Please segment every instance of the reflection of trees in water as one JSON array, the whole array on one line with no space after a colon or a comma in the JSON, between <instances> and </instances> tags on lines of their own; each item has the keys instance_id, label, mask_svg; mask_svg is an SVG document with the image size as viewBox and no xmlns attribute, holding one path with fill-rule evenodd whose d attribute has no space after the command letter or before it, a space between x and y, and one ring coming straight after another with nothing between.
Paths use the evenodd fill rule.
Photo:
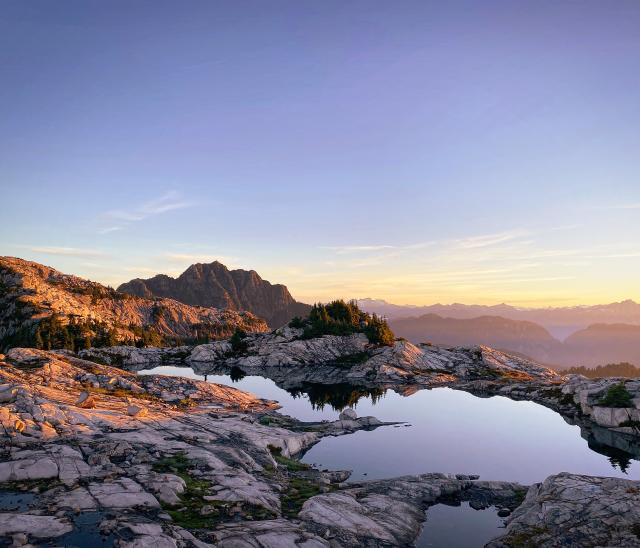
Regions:
<instances>
[{"instance_id":1,"label":"reflection of trees in water","mask_svg":"<svg viewBox=\"0 0 640 548\"><path fill-rule=\"evenodd\" d=\"M631 460L634 460L634 455L624 450L602 444L593 440L587 441L590 449L607 457L613 468L619 468L622 472L626 474L631 463Z\"/></svg>"},{"instance_id":2,"label":"reflection of trees in water","mask_svg":"<svg viewBox=\"0 0 640 548\"><path fill-rule=\"evenodd\" d=\"M312 383L305 383L299 387L286 390L295 398L307 396L314 410L321 410L328 404L333 409L339 411L349 407L354 407L361 398L370 398L374 405L386 394L386 389L378 388L370 388L352 385L347 383L330 384Z\"/></svg>"},{"instance_id":3,"label":"reflection of trees in water","mask_svg":"<svg viewBox=\"0 0 640 548\"><path fill-rule=\"evenodd\" d=\"M246 373L240 368L237 366L232 366L229 373L230 379L234 383L239 381L246 377Z\"/></svg>"}]
</instances>

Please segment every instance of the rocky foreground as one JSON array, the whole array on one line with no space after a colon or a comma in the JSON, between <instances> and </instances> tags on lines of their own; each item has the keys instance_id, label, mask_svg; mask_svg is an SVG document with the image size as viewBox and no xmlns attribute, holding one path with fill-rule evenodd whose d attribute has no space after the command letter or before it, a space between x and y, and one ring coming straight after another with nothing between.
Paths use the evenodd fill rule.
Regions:
<instances>
[{"instance_id":1,"label":"rocky foreground","mask_svg":"<svg viewBox=\"0 0 640 548\"><path fill-rule=\"evenodd\" d=\"M3 429L0 463L0 545L95 545L137 547L216 546L410 546L419 534L429 506L442 501L469 501L474 508L497 506L503 516L512 512L503 537L494 541L493 546L558 546L565 545L636 546L640 540L640 482L559 474L529 488L506 482L482 481L472 476L431 474L347 484L348 472L315 470L292 458L326 436L347 435L354 430L384 426L372 417L357 418L346 411L337 422L303 423L275 412L277 404L229 387L182 378L136 375L108 365L83 360L68 354L14 348L0 359L0 419Z\"/></svg>"}]
</instances>

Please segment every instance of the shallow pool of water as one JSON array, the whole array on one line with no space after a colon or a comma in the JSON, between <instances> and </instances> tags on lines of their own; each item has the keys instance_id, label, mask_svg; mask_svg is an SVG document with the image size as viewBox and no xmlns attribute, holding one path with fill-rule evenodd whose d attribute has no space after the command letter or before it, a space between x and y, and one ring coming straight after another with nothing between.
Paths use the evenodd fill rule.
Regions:
<instances>
[{"instance_id":1,"label":"shallow pool of water","mask_svg":"<svg viewBox=\"0 0 640 548\"><path fill-rule=\"evenodd\" d=\"M304 454L303 461L325 468L353 470L352 480L381 478L429 472L479 474L483 479L513 481L530 484L562 471L594 475L613 476L640 479L640 463L633 459L626 463L626 474L606 456L592 450L581 436L579 427L567 423L559 414L532 402L518 402L502 397L480 398L465 392L444 388L419 391L406 397L389 390L385 394L363 395L354 406L360 416L373 415L383 421L405 421L408 425L387 426L371 431L360 431L350 435L324 439ZM271 380L255 376L233 382L229 375L208 375L207 381L228 385L251 392L261 397L279 401L284 413L306 421L335 420L339 413L330 402L319 408L329 398L314 386L306 387L309 395L301 392L295 396L280 388ZM188 368L163 366L139 373L155 373L205 379ZM343 395L344 387L338 387L334 404L356 400L360 394L351 397Z\"/></svg>"},{"instance_id":2,"label":"shallow pool of water","mask_svg":"<svg viewBox=\"0 0 640 548\"><path fill-rule=\"evenodd\" d=\"M425 525L415 544L417 548L466 548L474 546L483 546L489 541L503 534L504 523L502 518L498 517L497 510L493 507L481 510L476 510L470 507L468 502L464 502L459 506L452 506L439 504L429 508L427 512Z\"/></svg>"}]
</instances>

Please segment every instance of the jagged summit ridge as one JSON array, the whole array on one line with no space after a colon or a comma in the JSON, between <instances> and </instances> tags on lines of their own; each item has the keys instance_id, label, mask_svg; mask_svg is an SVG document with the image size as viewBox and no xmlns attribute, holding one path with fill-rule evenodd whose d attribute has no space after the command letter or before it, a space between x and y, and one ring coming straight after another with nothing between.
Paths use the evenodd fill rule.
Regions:
<instances>
[{"instance_id":1,"label":"jagged summit ridge","mask_svg":"<svg viewBox=\"0 0 640 548\"><path fill-rule=\"evenodd\" d=\"M307 315L311 306L295 301L285 285L274 284L262 279L256 271L239 269L231 270L217 260L209 264L197 263L187 268L179 277L175 278L162 274L146 279L137 278L119 286L118 291L146 298L159 297L171 298L189 305L222 308L233 310L247 310L265 319L270 326L279 327L298 315Z\"/></svg>"}]
</instances>

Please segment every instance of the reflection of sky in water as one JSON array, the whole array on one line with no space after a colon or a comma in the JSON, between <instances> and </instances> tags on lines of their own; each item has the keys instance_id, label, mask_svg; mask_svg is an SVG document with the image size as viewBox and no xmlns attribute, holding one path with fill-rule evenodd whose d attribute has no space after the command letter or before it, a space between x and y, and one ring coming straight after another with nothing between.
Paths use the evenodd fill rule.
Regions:
<instances>
[{"instance_id":1,"label":"reflection of sky in water","mask_svg":"<svg viewBox=\"0 0 640 548\"><path fill-rule=\"evenodd\" d=\"M303 461L334 469L350 469L354 471L352 479L377 478L432 472L480 474L483 479L514 481L530 484L562 471L594 475L615 476L640 479L640 464L633 460L626 475L612 466L608 458L589 449L577 426L568 425L557 413L531 402L516 402L503 397L479 398L465 392L440 388L420 391L406 398L389 390L375 406L368 397L361 399L355 408L360 416L372 415L384 421L407 421L411 427L382 427L372 431L360 431L350 435L324 439L304 456ZM211 376L208 381L230 385L268 399L278 400L283 407L282 412L304 420L336 420L338 413L327 406L321 411L312 409L307 398L294 399L288 392L277 387L273 381L259 377L247 377L233 384L228 376ZM154 372L203 379L187 368L159 367Z\"/></svg>"},{"instance_id":2,"label":"reflection of sky in water","mask_svg":"<svg viewBox=\"0 0 640 548\"><path fill-rule=\"evenodd\" d=\"M466 548L474 546L483 546L489 541L505 532L501 529L504 525L503 520L497 516L497 509L493 507L482 510L473 510L467 501L458 506L449 506L441 504L430 507L427 512L427 518L422 533L415 542L416 548Z\"/></svg>"}]
</instances>

